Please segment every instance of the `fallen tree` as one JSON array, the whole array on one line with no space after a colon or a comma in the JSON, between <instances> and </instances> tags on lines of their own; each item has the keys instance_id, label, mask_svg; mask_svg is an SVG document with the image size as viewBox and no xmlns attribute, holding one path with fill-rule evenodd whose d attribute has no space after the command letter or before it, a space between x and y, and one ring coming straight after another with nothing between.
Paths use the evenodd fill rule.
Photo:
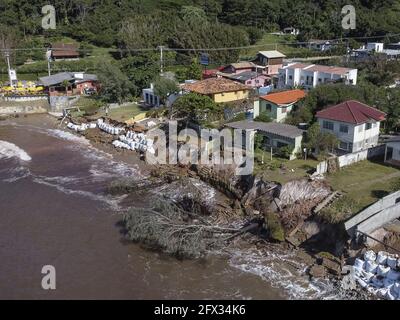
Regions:
<instances>
[{"instance_id":1,"label":"fallen tree","mask_svg":"<svg viewBox=\"0 0 400 320\"><path fill-rule=\"evenodd\" d=\"M214 247L222 246L225 241L233 236L232 235L241 231L241 229L212 224L208 222L206 217L199 216L194 210L186 211L176 203L163 199L158 198L153 202L153 206L148 208L132 208L124 215L123 219L127 232L127 238L132 241L144 244L151 247L182 258L195 258L204 255L211 246Z\"/></svg>"}]
</instances>

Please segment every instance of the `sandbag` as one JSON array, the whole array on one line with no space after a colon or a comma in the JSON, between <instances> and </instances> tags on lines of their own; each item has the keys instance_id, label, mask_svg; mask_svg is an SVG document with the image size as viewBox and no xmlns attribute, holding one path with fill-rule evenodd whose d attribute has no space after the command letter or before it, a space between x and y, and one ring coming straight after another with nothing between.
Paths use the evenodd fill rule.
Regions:
<instances>
[{"instance_id":1,"label":"sandbag","mask_svg":"<svg viewBox=\"0 0 400 320\"><path fill-rule=\"evenodd\" d=\"M355 268L360 269L364 269L364 263L366 263L362 260L358 258L355 260L354 267Z\"/></svg>"},{"instance_id":2,"label":"sandbag","mask_svg":"<svg viewBox=\"0 0 400 320\"><path fill-rule=\"evenodd\" d=\"M374 262L370 260L366 260L365 265L365 269L367 272L375 274L377 271L377 269L378 265Z\"/></svg>"},{"instance_id":3,"label":"sandbag","mask_svg":"<svg viewBox=\"0 0 400 320\"><path fill-rule=\"evenodd\" d=\"M388 288L380 288L382 289L378 289L376 292L376 295L381 298L386 298L387 294L389 290Z\"/></svg>"},{"instance_id":4,"label":"sandbag","mask_svg":"<svg viewBox=\"0 0 400 320\"><path fill-rule=\"evenodd\" d=\"M384 285L383 281L379 278L376 276L375 276L371 278L371 285L376 288L382 288Z\"/></svg>"},{"instance_id":5,"label":"sandbag","mask_svg":"<svg viewBox=\"0 0 400 320\"><path fill-rule=\"evenodd\" d=\"M395 281L400 280L400 273L395 271L391 269L390 269L386 276L387 278L392 280Z\"/></svg>"},{"instance_id":6,"label":"sandbag","mask_svg":"<svg viewBox=\"0 0 400 320\"><path fill-rule=\"evenodd\" d=\"M376 259L376 263L377 263L381 265L385 265L387 261L388 256L387 252L381 251L379 251Z\"/></svg>"},{"instance_id":7,"label":"sandbag","mask_svg":"<svg viewBox=\"0 0 400 320\"><path fill-rule=\"evenodd\" d=\"M383 265L379 265L377 268L377 273L379 276L386 277L390 270L391 270L390 267L384 267Z\"/></svg>"},{"instance_id":8,"label":"sandbag","mask_svg":"<svg viewBox=\"0 0 400 320\"><path fill-rule=\"evenodd\" d=\"M359 278L358 277L357 282L362 288L366 288L368 286L367 282L366 282L363 280Z\"/></svg>"},{"instance_id":9,"label":"sandbag","mask_svg":"<svg viewBox=\"0 0 400 320\"><path fill-rule=\"evenodd\" d=\"M367 251L366 251L364 255L364 259L367 261L373 261L373 263L376 259L376 255L374 251L370 250L369 250Z\"/></svg>"},{"instance_id":10,"label":"sandbag","mask_svg":"<svg viewBox=\"0 0 400 320\"><path fill-rule=\"evenodd\" d=\"M395 282L393 285L393 289L396 294L399 295L400 295L400 282Z\"/></svg>"},{"instance_id":11,"label":"sandbag","mask_svg":"<svg viewBox=\"0 0 400 320\"><path fill-rule=\"evenodd\" d=\"M363 278L368 282L372 280L371 279L375 276L374 275L373 273L365 272L364 270L363 274Z\"/></svg>"},{"instance_id":12,"label":"sandbag","mask_svg":"<svg viewBox=\"0 0 400 320\"><path fill-rule=\"evenodd\" d=\"M396 281L386 278L384 278L383 281L384 287L389 288L393 286L395 282Z\"/></svg>"},{"instance_id":13,"label":"sandbag","mask_svg":"<svg viewBox=\"0 0 400 320\"><path fill-rule=\"evenodd\" d=\"M396 293L392 290L394 289L392 287L391 289L387 291L386 298L386 299L391 300L395 300L397 297Z\"/></svg>"},{"instance_id":14,"label":"sandbag","mask_svg":"<svg viewBox=\"0 0 400 320\"><path fill-rule=\"evenodd\" d=\"M397 257L393 256L388 256L387 261L387 265L393 269L395 269L397 266Z\"/></svg>"}]
</instances>

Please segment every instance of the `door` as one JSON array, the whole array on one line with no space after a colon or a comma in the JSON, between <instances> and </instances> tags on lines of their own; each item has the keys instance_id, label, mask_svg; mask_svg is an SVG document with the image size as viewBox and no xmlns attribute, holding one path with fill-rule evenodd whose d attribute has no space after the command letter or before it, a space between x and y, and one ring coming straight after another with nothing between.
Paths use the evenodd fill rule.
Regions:
<instances>
[{"instance_id":1,"label":"door","mask_svg":"<svg viewBox=\"0 0 400 320\"><path fill-rule=\"evenodd\" d=\"M387 147L386 156L386 161L390 161L392 159L393 155L393 148L391 147Z\"/></svg>"}]
</instances>

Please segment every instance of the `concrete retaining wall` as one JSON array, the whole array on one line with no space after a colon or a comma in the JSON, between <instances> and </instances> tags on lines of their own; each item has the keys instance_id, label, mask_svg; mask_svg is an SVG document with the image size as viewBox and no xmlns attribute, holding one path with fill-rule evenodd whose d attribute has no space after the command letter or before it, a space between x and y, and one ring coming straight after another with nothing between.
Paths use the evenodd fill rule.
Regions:
<instances>
[{"instance_id":1,"label":"concrete retaining wall","mask_svg":"<svg viewBox=\"0 0 400 320\"><path fill-rule=\"evenodd\" d=\"M352 218L345 222L345 228L350 235L354 235L355 232L359 225L366 230L373 229L377 222L380 218L380 213L390 208L395 207L397 211L398 215L400 215L400 209L399 205L400 201L400 191L397 191L379 200ZM390 215L392 213L382 213L382 218L389 214ZM376 217L375 219L374 214Z\"/></svg>"},{"instance_id":2,"label":"concrete retaining wall","mask_svg":"<svg viewBox=\"0 0 400 320\"><path fill-rule=\"evenodd\" d=\"M385 145L380 145L375 147L353 153L346 154L338 157L339 167L349 166L350 165L356 163L360 161L371 159L378 157L384 154L385 150ZM327 161L322 161L317 165L316 172L319 174L325 174L328 170L328 165Z\"/></svg>"},{"instance_id":3,"label":"concrete retaining wall","mask_svg":"<svg viewBox=\"0 0 400 320\"><path fill-rule=\"evenodd\" d=\"M19 102L35 101L42 100L47 100L49 96L45 95L31 95L29 96L4 96L3 99L4 101Z\"/></svg>"},{"instance_id":4,"label":"concrete retaining wall","mask_svg":"<svg viewBox=\"0 0 400 320\"><path fill-rule=\"evenodd\" d=\"M396 204L381 211L370 218L357 225L356 230L362 232L366 234L369 234L385 225L386 224L394 220L400 216L400 203L396 203Z\"/></svg>"},{"instance_id":5,"label":"concrete retaining wall","mask_svg":"<svg viewBox=\"0 0 400 320\"><path fill-rule=\"evenodd\" d=\"M0 114L5 114L3 115L10 114L26 114L43 113L47 113L49 109L42 105L32 105L26 104L28 105L15 105L0 107Z\"/></svg>"}]
</instances>

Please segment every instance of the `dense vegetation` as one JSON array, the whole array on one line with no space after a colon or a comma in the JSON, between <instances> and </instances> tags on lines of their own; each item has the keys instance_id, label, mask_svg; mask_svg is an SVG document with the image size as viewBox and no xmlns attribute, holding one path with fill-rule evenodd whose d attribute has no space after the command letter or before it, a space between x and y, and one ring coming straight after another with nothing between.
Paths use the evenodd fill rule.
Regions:
<instances>
[{"instance_id":1,"label":"dense vegetation","mask_svg":"<svg viewBox=\"0 0 400 320\"><path fill-rule=\"evenodd\" d=\"M357 0L351 2L356 8L356 30L344 30L341 26L341 8L348 3L343 0L297 0L76 0L41 0L33 2L26 0L9 0L0 2L0 49L9 48L20 49L12 54L12 64L18 66L18 73L25 78L34 79L47 74L47 64L44 58L44 48L54 41L74 41L78 43L81 60L77 62L60 61L52 64L52 72L75 70L98 73L105 82L106 100L122 101L139 94L142 89L157 79L160 71L160 55L156 48L163 46L177 49L164 51L164 71L174 71L176 81L200 78L201 70L198 60L200 50L186 50L192 48L239 47L253 44L266 36L266 32L277 31L289 26L300 28L300 34L296 39L355 37L391 35L381 40L388 42L400 41L400 37L392 35L400 32L400 0ZM323 86L311 91L299 109L290 117L289 122L312 122L314 112L328 105L348 99L356 99L377 107L388 113L387 130L397 130L399 113L396 109L400 99L398 90L386 89L400 73L400 62L385 62L378 56L371 62L355 65L359 70L359 85L355 87L337 85ZM211 65L237 61L240 55L248 52L238 49L209 51ZM50 3L56 7L57 26L56 30L44 30L41 26L42 16L41 7ZM0 81L7 79L4 59L0 59ZM37 61L31 64L23 64L30 60ZM107 76L118 85L106 80Z\"/></svg>"}]
</instances>

